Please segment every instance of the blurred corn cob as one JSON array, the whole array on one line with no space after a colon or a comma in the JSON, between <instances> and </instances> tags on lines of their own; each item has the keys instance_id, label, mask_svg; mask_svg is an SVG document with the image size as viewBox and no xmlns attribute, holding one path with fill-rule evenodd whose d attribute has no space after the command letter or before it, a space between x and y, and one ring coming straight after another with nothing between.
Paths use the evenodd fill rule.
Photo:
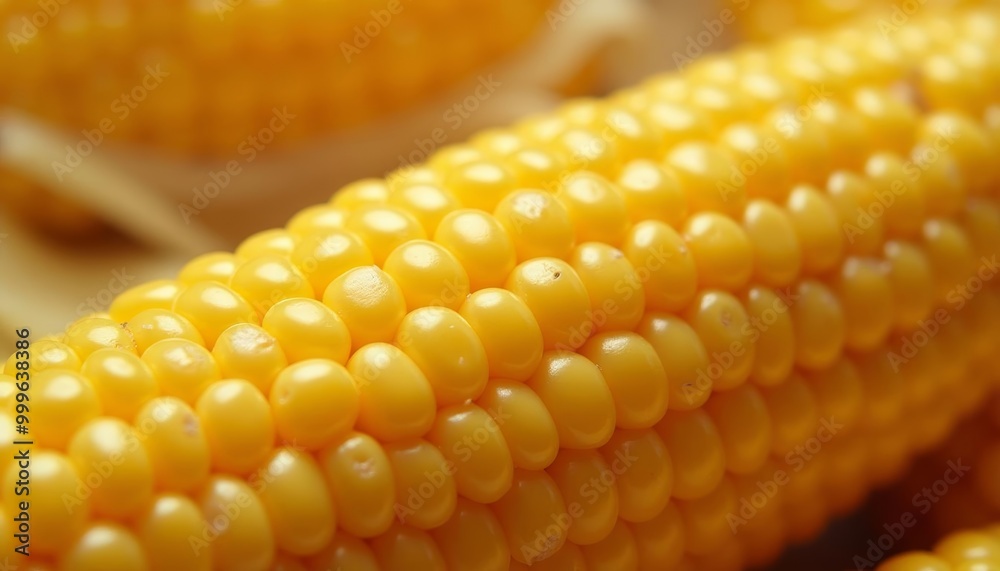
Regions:
<instances>
[{"instance_id":1,"label":"blurred corn cob","mask_svg":"<svg viewBox=\"0 0 1000 571\"><path fill-rule=\"evenodd\" d=\"M989 401L984 410L962 423L944 443L915 463L905 478L877 497L872 507L876 524L899 521L901 514L909 512L918 515L917 525L907 531L905 536L894 541L894 552L901 546L912 549L931 544L945 535L966 529L983 527L1000 520L1000 400L999 395ZM959 462L970 470L956 481L950 473L948 482L941 482L943 474L949 462ZM880 534L884 531L876 526Z\"/></svg>"},{"instance_id":2,"label":"blurred corn cob","mask_svg":"<svg viewBox=\"0 0 1000 571\"><path fill-rule=\"evenodd\" d=\"M882 31L890 31L925 9L958 9L982 6L996 5L995 0L803 0L792 2L785 0L723 0L722 7L745 13L737 21L744 39L755 41L775 39L790 33L812 30L823 30L842 25L860 18L876 18L881 20Z\"/></svg>"},{"instance_id":3,"label":"blurred corn cob","mask_svg":"<svg viewBox=\"0 0 1000 571\"><path fill-rule=\"evenodd\" d=\"M67 522L64 502L38 504L32 516L40 554L64 567L196 569L440 569L732 569L767 563L789 543L814 537L831 517L854 509L870 489L898 479L916 453L933 448L996 387L1000 286L983 275L1000 250L997 86L999 12L926 13L906 26L926 42L894 42L868 27L713 58L600 101L584 100L436 152L426 164L342 188L328 204L307 208L281 228L251 236L234 252L196 257L175 278L136 287L118 297L106 315L80 320L55 339L37 342L28 367L12 355L4 373L28 369L35 389L32 428L40 446L33 491L46 498L69 496L79 502ZM978 84L953 83L920 67L959 41L981 55ZM84 495L75 489L106 456L129 448L121 467ZM6 522L18 511L9 453L0 496ZM842 49L839 65L803 65L799 55ZM10 410L0 426L14 431Z\"/></svg>"},{"instance_id":4,"label":"blurred corn cob","mask_svg":"<svg viewBox=\"0 0 1000 571\"><path fill-rule=\"evenodd\" d=\"M950 534L936 543L931 551L916 551L894 557L878 567L877 571L1000 571L1000 523L978 530L967 530Z\"/></svg>"},{"instance_id":5,"label":"blurred corn cob","mask_svg":"<svg viewBox=\"0 0 1000 571\"><path fill-rule=\"evenodd\" d=\"M310 139L360 126L410 109L522 45L536 32L550 0L485 1L333 0L262 1L215 0L138 2L126 0L19 0L0 4L0 22L9 45L0 51L0 105L24 111L49 124L79 135L78 155L85 158L93 148L109 141L186 158L234 158L263 143L270 148L290 147ZM0 202L24 219L41 223L58 232L75 233L93 227L91 218L79 205L59 205L60 212L74 211L74 219L50 213L45 189L11 175L0 180ZM284 111L295 117L278 134L266 133L267 139L249 141ZM56 169L51 183L56 186L63 173ZM70 167L77 158L66 152ZM24 201L26 186L34 196Z\"/></svg>"}]
</instances>

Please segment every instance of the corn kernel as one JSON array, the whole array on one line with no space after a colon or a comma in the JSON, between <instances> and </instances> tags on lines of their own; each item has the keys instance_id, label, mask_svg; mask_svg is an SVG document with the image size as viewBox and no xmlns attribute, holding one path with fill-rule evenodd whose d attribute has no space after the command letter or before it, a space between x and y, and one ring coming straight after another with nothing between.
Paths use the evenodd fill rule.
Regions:
<instances>
[{"instance_id":1,"label":"corn kernel","mask_svg":"<svg viewBox=\"0 0 1000 571\"><path fill-rule=\"evenodd\" d=\"M317 450L338 439L352 429L359 412L359 390L354 379L344 366L332 361L323 359L307 359L285 368L279 373L270 389L269 397L277 432L282 439L309 450Z\"/></svg>"},{"instance_id":2,"label":"corn kernel","mask_svg":"<svg viewBox=\"0 0 1000 571\"><path fill-rule=\"evenodd\" d=\"M275 437L275 429L271 411L267 401L256 386L244 380L224 380L213 384L199 397L195 408L211 452L212 465L215 469L236 474L246 474L261 464L271 451Z\"/></svg>"}]
</instances>

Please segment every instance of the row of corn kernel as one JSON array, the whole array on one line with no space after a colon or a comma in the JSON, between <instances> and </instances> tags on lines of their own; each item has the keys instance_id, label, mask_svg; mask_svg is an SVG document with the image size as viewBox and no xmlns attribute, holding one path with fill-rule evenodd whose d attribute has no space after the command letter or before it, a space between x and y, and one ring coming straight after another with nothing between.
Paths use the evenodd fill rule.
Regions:
<instances>
[{"instance_id":1,"label":"row of corn kernel","mask_svg":"<svg viewBox=\"0 0 1000 571\"><path fill-rule=\"evenodd\" d=\"M549 5L548 0L495 4L477 1L456 11L446 2L413 4L390 2L364 4L312 1L306 2L243 3L238 5L199 3L181 6L168 2L145 3L84 1L57 7L56 14L45 14L36 5L11 3L0 12L0 19L10 26L14 48L0 56L0 67L12 80L0 88L0 101L74 131L103 129L109 139L143 143L181 153L220 156L235 154L244 138L269 124L277 107L296 117L273 142L281 145L369 121L424 99L525 42L535 31ZM253 60L253 70L235 63ZM64 95L74 93L72 103Z\"/></svg>"},{"instance_id":2,"label":"row of corn kernel","mask_svg":"<svg viewBox=\"0 0 1000 571\"><path fill-rule=\"evenodd\" d=\"M877 567L878 571L992 571L1000 568L1000 526L994 525L977 531L970 530L952 533L936 543L933 550L925 552L911 552L896 556Z\"/></svg>"}]
</instances>

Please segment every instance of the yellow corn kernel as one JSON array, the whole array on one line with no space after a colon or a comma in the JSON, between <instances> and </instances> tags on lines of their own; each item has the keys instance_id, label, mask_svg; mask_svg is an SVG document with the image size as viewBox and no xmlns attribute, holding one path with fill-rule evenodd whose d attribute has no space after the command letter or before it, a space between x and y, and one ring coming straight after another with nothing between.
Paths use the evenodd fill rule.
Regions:
<instances>
[{"instance_id":1,"label":"yellow corn kernel","mask_svg":"<svg viewBox=\"0 0 1000 571\"><path fill-rule=\"evenodd\" d=\"M287 257L295 248L298 238L284 229L270 229L255 233L243 240L234 252L236 265L233 269L239 268L240 263L255 259L262 256L271 255L279 257Z\"/></svg>"},{"instance_id":2,"label":"yellow corn kernel","mask_svg":"<svg viewBox=\"0 0 1000 571\"><path fill-rule=\"evenodd\" d=\"M83 481L96 480L97 484L86 484L94 488L91 504L95 514L120 519L133 515L152 495L153 483L152 468L148 455L138 441L138 437L129 425L118 419L100 418L91 421L79 429L67 446L67 452L71 460L75 463ZM115 465L106 461L108 457L115 459Z\"/></svg>"},{"instance_id":3,"label":"yellow corn kernel","mask_svg":"<svg viewBox=\"0 0 1000 571\"><path fill-rule=\"evenodd\" d=\"M113 320L121 323L130 321L134 316L142 311L152 309L170 309L181 287L175 280L157 280L134 287L118 295L109 308L108 312Z\"/></svg>"},{"instance_id":4,"label":"yellow corn kernel","mask_svg":"<svg viewBox=\"0 0 1000 571\"><path fill-rule=\"evenodd\" d=\"M423 373L410 357L394 346L383 343L373 343L360 348L352 356L347 365L360 390L360 405L357 423L358 428L384 441L389 441L420 436L426 433L432 425L436 410L433 388Z\"/></svg>"},{"instance_id":5,"label":"yellow corn kernel","mask_svg":"<svg viewBox=\"0 0 1000 571\"><path fill-rule=\"evenodd\" d=\"M241 296L227 286L211 281L201 281L190 286L181 292L174 301L172 310L192 323L204 339L206 347L210 349L218 338L228 327L240 323L258 324L259 316L252 306Z\"/></svg>"},{"instance_id":6,"label":"yellow corn kernel","mask_svg":"<svg viewBox=\"0 0 1000 571\"><path fill-rule=\"evenodd\" d=\"M770 452L772 427L770 412L760 390L750 385L744 385L736 389L714 395L706 405L706 409L718 430L725 452L727 470L734 474L747 474L755 472L764 464Z\"/></svg>"},{"instance_id":7,"label":"yellow corn kernel","mask_svg":"<svg viewBox=\"0 0 1000 571\"><path fill-rule=\"evenodd\" d=\"M534 316L542 332L545 349L571 349L581 346L594 331L596 317L591 312L588 292L576 271L568 263L552 258L536 258L516 266L508 279L505 288L524 301Z\"/></svg>"},{"instance_id":8,"label":"yellow corn kernel","mask_svg":"<svg viewBox=\"0 0 1000 571\"><path fill-rule=\"evenodd\" d=\"M566 542L566 529L558 518L569 518L564 500L555 482L546 472L516 469L512 486L503 497L491 506L502 528L511 552L512 561L528 564L541 561L558 552Z\"/></svg>"},{"instance_id":9,"label":"yellow corn kernel","mask_svg":"<svg viewBox=\"0 0 1000 571\"><path fill-rule=\"evenodd\" d=\"M324 292L331 282L353 268L372 265L374 261L370 251L357 235L346 230L333 230L329 232L312 234L301 239L291 253L289 258L311 285L315 293Z\"/></svg>"},{"instance_id":10,"label":"yellow corn kernel","mask_svg":"<svg viewBox=\"0 0 1000 571\"><path fill-rule=\"evenodd\" d=\"M442 306L457 310L469 292L469 279L464 269L456 258L449 251L434 243L424 240L414 240L402 244L390 253L383 265L385 272L394 279L403 292L409 310L430 306Z\"/></svg>"},{"instance_id":11,"label":"yellow corn kernel","mask_svg":"<svg viewBox=\"0 0 1000 571\"><path fill-rule=\"evenodd\" d=\"M346 364L351 348L350 334L346 325L339 315L323 304L313 299L303 298L294 298L278 302L265 314L261 324L264 330L276 339L289 363L295 363L310 359L328 359L341 364Z\"/></svg>"},{"instance_id":12,"label":"yellow corn kernel","mask_svg":"<svg viewBox=\"0 0 1000 571\"><path fill-rule=\"evenodd\" d=\"M439 548L431 535L426 531L396 523L385 533L369 541L381 569L405 569L409 568L426 569L441 569L445 568L444 558Z\"/></svg>"},{"instance_id":13,"label":"yellow corn kernel","mask_svg":"<svg viewBox=\"0 0 1000 571\"><path fill-rule=\"evenodd\" d=\"M638 223L651 218L665 222L675 228L679 228L687 214L687 200L682 190L681 182L673 170L649 160L639 159L624 165L617 181L619 187L624 196L627 210L632 223Z\"/></svg>"},{"instance_id":14,"label":"yellow corn kernel","mask_svg":"<svg viewBox=\"0 0 1000 571\"><path fill-rule=\"evenodd\" d=\"M739 300L732 295L722 291L707 289L697 295L685 315L685 319L703 342L705 349L711 356L712 362L707 369L699 374L705 373L711 378L713 390L721 391L730 390L743 384L749 376L755 356L755 341L749 332L751 324L745 309Z\"/></svg>"},{"instance_id":15,"label":"yellow corn kernel","mask_svg":"<svg viewBox=\"0 0 1000 571\"><path fill-rule=\"evenodd\" d=\"M390 194L387 204L399 207L413 214L421 224L428 236L433 236L441 220L449 213L460 208L459 201L452 193L438 185L430 183L419 183L413 182Z\"/></svg>"},{"instance_id":16,"label":"yellow corn kernel","mask_svg":"<svg viewBox=\"0 0 1000 571\"><path fill-rule=\"evenodd\" d=\"M300 211L291 218L286 225L287 232L297 239L295 243L296 247L312 236L342 230L345 226L349 214L349 210L328 205L316 205Z\"/></svg>"},{"instance_id":17,"label":"yellow corn kernel","mask_svg":"<svg viewBox=\"0 0 1000 571\"><path fill-rule=\"evenodd\" d=\"M135 343L137 354L142 356L149 347L158 341L170 338L179 338L186 339L200 345L204 344L202 336L187 319L167 309L154 309L142 310L132 317L125 326Z\"/></svg>"},{"instance_id":18,"label":"yellow corn kernel","mask_svg":"<svg viewBox=\"0 0 1000 571\"><path fill-rule=\"evenodd\" d=\"M458 569L475 569L485 571L507 571L510 561L510 553L506 542L497 542L492 539L501 536L503 532L497 519L488 506L459 497L453 516L443 525L436 528L431 532L437 544L442 551L442 556L449 568Z\"/></svg>"},{"instance_id":19,"label":"yellow corn kernel","mask_svg":"<svg viewBox=\"0 0 1000 571\"><path fill-rule=\"evenodd\" d=\"M741 177L729 156L720 149L707 143L688 142L680 145L670 151L666 158L666 163L676 173L687 199L688 210L692 213L707 212L721 212L728 215L738 215L745 205L746 199L745 177Z\"/></svg>"},{"instance_id":20,"label":"yellow corn kernel","mask_svg":"<svg viewBox=\"0 0 1000 571\"><path fill-rule=\"evenodd\" d=\"M284 368L270 388L269 397L278 435L286 441L308 450L317 450L338 439L351 430L358 416L359 408L359 390L354 379L344 366L332 361L323 359L308 359Z\"/></svg>"},{"instance_id":21,"label":"yellow corn kernel","mask_svg":"<svg viewBox=\"0 0 1000 571\"><path fill-rule=\"evenodd\" d=\"M713 381L707 374L709 359L703 343L689 324L676 316L660 313L649 313L643 320L636 331L652 345L664 368L669 385L668 407L673 410L690 410L700 407L710 396Z\"/></svg>"},{"instance_id":22,"label":"yellow corn kernel","mask_svg":"<svg viewBox=\"0 0 1000 571\"><path fill-rule=\"evenodd\" d=\"M570 514L574 519L567 532L567 541L577 544L592 544L605 538L610 533L618 519L619 511L618 487L613 483L607 484L608 474L613 474L610 467L598 451L592 450L562 450L552 464L546 469L546 473L552 478L567 505L580 507Z\"/></svg>"},{"instance_id":23,"label":"yellow corn kernel","mask_svg":"<svg viewBox=\"0 0 1000 571\"><path fill-rule=\"evenodd\" d=\"M587 568L599 571L618 569L638 569L638 550L634 536L627 524L619 520L610 534L600 541L593 544L582 546L583 553Z\"/></svg>"},{"instance_id":24,"label":"yellow corn kernel","mask_svg":"<svg viewBox=\"0 0 1000 571\"><path fill-rule=\"evenodd\" d=\"M745 332L748 340L754 339L754 357L749 379L760 386L771 386L786 381L795 362L794 341L796 335L789 309L788 298L766 287L754 286L745 293L744 301L750 325Z\"/></svg>"},{"instance_id":25,"label":"yellow corn kernel","mask_svg":"<svg viewBox=\"0 0 1000 571\"><path fill-rule=\"evenodd\" d=\"M670 413L656 427L656 431L663 440L674 466L674 476L673 497L680 499L697 499L709 494L720 482L724 473L726 461L722 438L709 415L703 410Z\"/></svg>"},{"instance_id":26,"label":"yellow corn kernel","mask_svg":"<svg viewBox=\"0 0 1000 571\"><path fill-rule=\"evenodd\" d=\"M275 438L275 431L273 417L268 403L257 387L244 380L223 380L212 385L199 397L195 409L209 446L213 469L236 474L246 474L261 464L271 451Z\"/></svg>"},{"instance_id":27,"label":"yellow corn kernel","mask_svg":"<svg viewBox=\"0 0 1000 571\"><path fill-rule=\"evenodd\" d=\"M269 519L276 533L276 546L287 553L299 556L311 555L318 552L329 543L336 529L336 522L333 504L325 483L323 474L315 459L307 453L284 447L274 450L263 465L267 472L267 476L258 493L261 502L267 511Z\"/></svg>"},{"instance_id":28,"label":"yellow corn kernel","mask_svg":"<svg viewBox=\"0 0 1000 571\"><path fill-rule=\"evenodd\" d=\"M132 420L141 406L158 394L158 387L148 366L133 354L111 349L101 349L91 354L81 368L81 374L89 379L102 405L104 414L118 417L128 421Z\"/></svg>"},{"instance_id":29,"label":"yellow corn kernel","mask_svg":"<svg viewBox=\"0 0 1000 571\"><path fill-rule=\"evenodd\" d=\"M268 392L275 378L288 364L287 360L277 340L262 328L256 325L246 323L231 326L220 335L213 349L212 354L219 368L221 376L227 378L238 378L248 380L264 393Z\"/></svg>"},{"instance_id":30,"label":"yellow corn kernel","mask_svg":"<svg viewBox=\"0 0 1000 571\"><path fill-rule=\"evenodd\" d=\"M620 520L635 523L649 521L666 509L673 490L674 472L672 460L664 442L653 429L636 430L618 430L600 450L605 462L610 466L618 496L618 513ZM608 474L604 473L605 480L610 479Z\"/></svg>"},{"instance_id":31,"label":"yellow corn kernel","mask_svg":"<svg viewBox=\"0 0 1000 571\"><path fill-rule=\"evenodd\" d=\"M447 461L453 465L455 483L458 494L476 502L486 504L498 500L510 488L514 468L511 454L497 423L486 411L474 404L464 404L441 409L433 426L427 436L428 441L441 450Z\"/></svg>"},{"instance_id":32,"label":"yellow corn kernel","mask_svg":"<svg viewBox=\"0 0 1000 571\"><path fill-rule=\"evenodd\" d=\"M179 398L192 405L212 383L220 379L219 368L212 355L205 347L191 340L182 338L166 338L154 343L143 353L142 360L149 368L159 388L161 394Z\"/></svg>"},{"instance_id":33,"label":"yellow corn kernel","mask_svg":"<svg viewBox=\"0 0 1000 571\"><path fill-rule=\"evenodd\" d=\"M254 308L258 315L263 315L276 303L285 299L297 297L314 297L313 288L301 271L283 256L270 255L255 257L238 265L229 283L230 288Z\"/></svg>"},{"instance_id":34,"label":"yellow corn kernel","mask_svg":"<svg viewBox=\"0 0 1000 571\"><path fill-rule=\"evenodd\" d=\"M675 504L670 504L651 520L631 525L636 541L640 568L649 569L671 568L677 565L684 555L685 539L683 522Z\"/></svg>"},{"instance_id":35,"label":"yellow corn kernel","mask_svg":"<svg viewBox=\"0 0 1000 571\"><path fill-rule=\"evenodd\" d=\"M214 569L233 571L242 569L266 571L275 555L275 541L274 530L264 505L252 488L241 479L225 475L215 475L205 485L199 493L196 500L200 507L204 523L200 534L193 538L189 537L190 548L211 549Z\"/></svg>"},{"instance_id":36,"label":"yellow corn kernel","mask_svg":"<svg viewBox=\"0 0 1000 571\"><path fill-rule=\"evenodd\" d=\"M110 319L102 317L90 317L81 319L70 325L66 332L65 341L66 345L72 349L80 359L84 360L92 353L102 348L110 348L135 352L135 343L123 326Z\"/></svg>"},{"instance_id":37,"label":"yellow corn kernel","mask_svg":"<svg viewBox=\"0 0 1000 571\"><path fill-rule=\"evenodd\" d=\"M484 288L501 286L514 268L516 257L513 242L504 227L495 219L485 212L467 209L452 211L442 219L433 236L433 241L450 251L465 269L468 275L470 291L476 291Z\"/></svg>"},{"instance_id":38,"label":"yellow corn kernel","mask_svg":"<svg viewBox=\"0 0 1000 571\"><path fill-rule=\"evenodd\" d=\"M343 532L362 538L377 536L386 531L396 516L396 500L393 470L386 452L380 444L367 434L352 432L339 439L320 452L318 458L329 486L338 518L338 525ZM337 533L335 537L343 536L343 533Z\"/></svg>"},{"instance_id":39,"label":"yellow corn kernel","mask_svg":"<svg viewBox=\"0 0 1000 571\"><path fill-rule=\"evenodd\" d=\"M203 526L202 516L198 507L190 498L179 494L163 494L156 497L138 517L135 524L135 530L137 537L148 556L150 568L155 571L164 571L181 568L197 571L211 571L211 546L196 550L191 547L188 541L190 537L197 537L201 533Z\"/></svg>"},{"instance_id":40,"label":"yellow corn kernel","mask_svg":"<svg viewBox=\"0 0 1000 571\"><path fill-rule=\"evenodd\" d=\"M340 316L350 332L353 351L372 342L389 341L405 314L405 301L402 291L393 278L376 266L365 266L352 269L335 279L327 288L323 295L323 303Z\"/></svg>"},{"instance_id":41,"label":"yellow corn kernel","mask_svg":"<svg viewBox=\"0 0 1000 571\"><path fill-rule=\"evenodd\" d=\"M595 448L605 444L614 432L615 414L613 397L601 372L596 365L581 355L569 352L553 351L545 354L535 374L525 384L537 394L551 414L559 435L559 444L561 448L584 449Z\"/></svg>"},{"instance_id":42,"label":"yellow corn kernel","mask_svg":"<svg viewBox=\"0 0 1000 571\"><path fill-rule=\"evenodd\" d=\"M34 376L31 382L33 406L31 412L32 429L38 444L52 449L64 449L77 430L101 413L102 407L98 394L90 380L82 374L67 370L49 369Z\"/></svg>"},{"instance_id":43,"label":"yellow corn kernel","mask_svg":"<svg viewBox=\"0 0 1000 571\"><path fill-rule=\"evenodd\" d=\"M549 257L568 259L575 241L575 233L569 213L563 204L549 193L539 190L518 190L507 195L499 203L493 213L499 223L503 226L514 245L519 263L536 257Z\"/></svg>"},{"instance_id":44,"label":"yellow corn kernel","mask_svg":"<svg viewBox=\"0 0 1000 571\"><path fill-rule=\"evenodd\" d=\"M496 379L489 382L476 403L490 414L499 428L510 451L515 467L527 470L540 470L552 463L559 449L559 437L555 421L541 398L531 389L521 383Z\"/></svg>"},{"instance_id":45,"label":"yellow corn kernel","mask_svg":"<svg viewBox=\"0 0 1000 571\"><path fill-rule=\"evenodd\" d=\"M622 251L635 269L638 284L627 284L631 287L643 287L647 307L654 310L675 311L686 306L695 295L697 284L697 267L690 248L678 231L661 222L646 220L633 226L627 237Z\"/></svg>"},{"instance_id":46,"label":"yellow corn kernel","mask_svg":"<svg viewBox=\"0 0 1000 571\"><path fill-rule=\"evenodd\" d=\"M86 528L92 511L90 497L79 497L80 475L72 461L63 454L49 450L34 451L31 464L31 491L38 495L30 503L31 530L40 535L32 541L32 551L42 555L54 555L66 553L66 546ZM3 484L13 490L24 485L17 485L19 468L16 463L11 463L3 473ZM12 494L5 494L3 498L4 514L17 514L24 510L19 509L21 498ZM65 497L75 500L68 506L64 501Z\"/></svg>"},{"instance_id":47,"label":"yellow corn kernel","mask_svg":"<svg viewBox=\"0 0 1000 571\"><path fill-rule=\"evenodd\" d=\"M8 376L13 378L26 371L29 376L49 368L55 368L79 371L81 367L81 360L73 349L59 341L51 339L42 339L31 344L31 353L29 359L19 358L15 352L6 360L3 372ZM27 362L27 368L18 368L18 362Z\"/></svg>"},{"instance_id":48,"label":"yellow corn kernel","mask_svg":"<svg viewBox=\"0 0 1000 571\"><path fill-rule=\"evenodd\" d=\"M328 569L356 569L360 571L378 571L380 567L371 548L363 541L346 534L336 534L329 545L320 553L307 559L309 563L309 571L318 571Z\"/></svg>"},{"instance_id":49,"label":"yellow corn kernel","mask_svg":"<svg viewBox=\"0 0 1000 571\"><path fill-rule=\"evenodd\" d=\"M191 285L199 282L212 280L222 284L228 284L235 271L237 264L236 256L228 252L213 252L198 256L187 263L180 271L178 275L178 281L186 285Z\"/></svg>"},{"instance_id":50,"label":"yellow corn kernel","mask_svg":"<svg viewBox=\"0 0 1000 571\"><path fill-rule=\"evenodd\" d=\"M580 348L579 353L597 366L610 390L615 404L616 425L619 429L648 428L660 421L668 408L669 396L669 386L664 368L651 344L636 333L605 333L596 335Z\"/></svg>"},{"instance_id":51,"label":"yellow corn kernel","mask_svg":"<svg viewBox=\"0 0 1000 571\"><path fill-rule=\"evenodd\" d=\"M529 307L518 297L509 291L497 288L486 288L469 295L460 308L459 312L473 330L483 345L491 377L518 380L526 380L537 367L543 352L543 339L541 330Z\"/></svg>"},{"instance_id":52,"label":"yellow corn kernel","mask_svg":"<svg viewBox=\"0 0 1000 571\"><path fill-rule=\"evenodd\" d=\"M61 568L78 570L105 569L112 571L147 568L149 564L147 556L135 534L125 527L110 523L95 523L88 526L66 549L66 553L61 562Z\"/></svg>"},{"instance_id":53,"label":"yellow corn kernel","mask_svg":"<svg viewBox=\"0 0 1000 571\"><path fill-rule=\"evenodd\" d=\"M450 518L457 502L457 487L455 479L455 467L436 446L423 439L402 439L393 443L386 444L384 448L395 477L396 502L394 510L399 521L404 524L421 529L431 529L441 525Z\"/></svg>"},{"instance_id":54,"label":"yellow corn kernel","mask_svg":"<svg viewBox=\"0 0 1000 571\"><path fill-rule=\"evenodd\" d=\"M746 284L750 277L753 267L753 252L751 243L746 233L737 223L721 214L713 212L702 212L689 218L684 229L684 236L689 247L697 269L698 283L704 287L716 287L729 290L737 290Z\"/></svg>"}]
</instances>

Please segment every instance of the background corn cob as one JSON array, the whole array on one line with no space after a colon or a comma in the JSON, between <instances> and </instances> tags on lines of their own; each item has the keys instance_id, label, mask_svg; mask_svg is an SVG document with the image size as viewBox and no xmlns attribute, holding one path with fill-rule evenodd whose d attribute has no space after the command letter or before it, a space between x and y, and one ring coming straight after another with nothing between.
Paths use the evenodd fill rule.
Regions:
<instances>
[{"instance_id":1,"label":"background corn cob","mask_svg":"<svg viewBox=\"0 0 1000 571\"><path fill-rule=\"evenodd\" d=\"M874 498L872 505L872 519L878 524L871 530L876 536L884 532L881 523L898 521L901 514L908 512L918 514L918 522L904 537L894 541L893 551L902 548L917 549L930 544L950 533L987 526L1000 519L1000 490L996 473L1000 457L1000 399L994 398L978 415L963 422L944 443L915 463L905 478ZM959 461L969 468L968 474L957 481L940 482L945 466ZM926 497L935 500L929 504L922 499ZM932 489L936 482L939 488Z\"/></svg>"},{"instance_id":2,"label":"background corn cob","mask_svg":"<svg viewBox=\"0 0 1000 571\"><path fill-rule=\"evenodd\" d=\"M932 551L906 553L893 558L878 567L878 571L990 571L1000 568L1000 526L996 525L979 530L970 530L953 533L937 543Z\"/></svg>"},{"instance_id":3,"label":"background corn cob","mask_svg":"<svg viewBox=\"0 0 1000 571\"><path fill-rule=\"evenodd\" d=\"M810 539L834 515L851 511L871 488L898 478L914 453L937 445L997 382L985 365L996 350L1000 292L987 278L960 309L952 298L1000 249L996 151L1000 136L992 99L1000 14L986 11L916 17L907 28L928 42L893 43L874 28L789 42L706 61L599 101L584 100L436 153L425 165L341 189L328 204L305 209L283 228L251 236L234 252L197 257L175 278L128 290L101 316L84 319L32 349L34 490L41 498L74 498L68 522L65 503L37 503L32 514L37 555L64 568L152 569L445 569L726 569L766 563L789 542ZM959 39L982 56L974 88L913 71ZM840 49L851 65L804 65L799 54ZM0 496L5 512L15 512L14 470L8 460ZM98 469L115 452L121 460L106 477ZM859 47L881 44L880 57L861 57ZM4 373L17 376L16 354Z\"/></svg>"},{"instance_id":4,"label":"background corn cob","mask_svg":"<svg viewBox=\"0 0 1000 571\"><path fill-rule=\"evenodd\" d=\"M798 2L785 2L781 0L763 0L747 2L722 3L727 7L745 10L747 16L739 20L742 35L748 39L757 41L774 39L796 31L830 29L861 18L881 18L887 26L896 26L895 22L904 21L926 8L935 9L960 9L991 5L996 6L995 0L927 0L897 1L881 0L871 1L849 0L805 0Z\"/></svg>"},{"instance_id":5,"label":"background corn cob","mask_svg":"<svg viewBox=\"0 0 1000 571\"><path fill-rule=\"evenodd\" d=\"M78 0L20 0L0 5L0 18L11 49L0 50L0 71L6 79L0 87L0 105L24 111L47 123L87 137L95 146L108 141L186 158L233 158L250 148L246 139L269 125L277 109L297 117L266 145L274 150L364 125L413 107L521 46L536 32L549 0L484 1L456 2L364 1L323 0L260 2L220 0L203 2ZM24 204L19 191L27 185L35 195L47 191L12 174L5 176L0 197L18 216L64 234L86 233L96 221L70 199L47 197ZM60 202L57 213L49 216L48 202ZM73 211L72 219L59 214Z\"/></svg>"}]
</instances>

